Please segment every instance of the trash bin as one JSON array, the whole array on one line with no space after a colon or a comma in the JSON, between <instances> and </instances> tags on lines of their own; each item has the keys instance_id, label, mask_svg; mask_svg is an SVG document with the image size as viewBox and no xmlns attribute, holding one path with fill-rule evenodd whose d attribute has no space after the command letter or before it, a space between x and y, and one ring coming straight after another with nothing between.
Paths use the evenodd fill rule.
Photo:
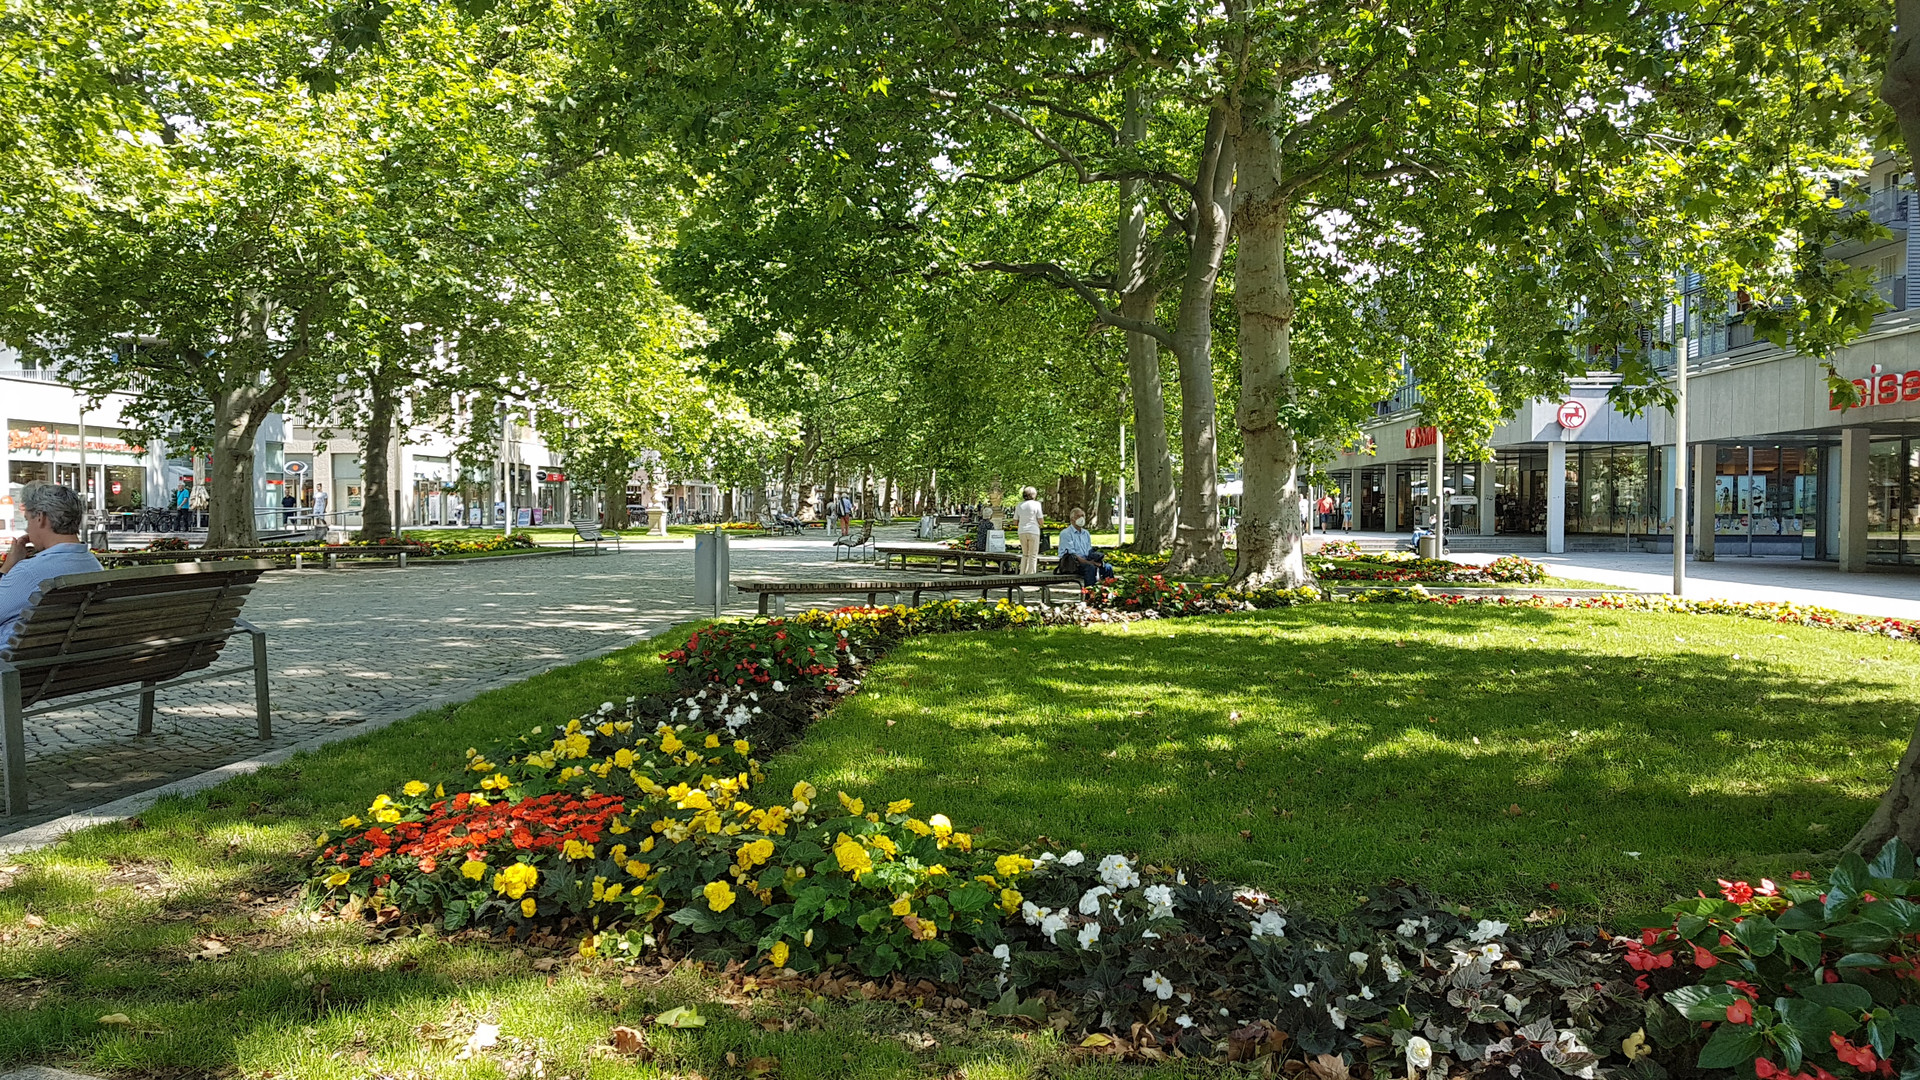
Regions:
<instances>
[{"instance_id":1,"label":"trash bin","mask_svg":"<svg viewBox=\"0 0 1920 1080\"><path fill-rule=\"evenodd\" d=\"M1424 536L1418 542L1418 555L1424 559L1436 559L1440 557L1439 544L1438 538L1433 536Z\"/></svg>"}]
</instances>

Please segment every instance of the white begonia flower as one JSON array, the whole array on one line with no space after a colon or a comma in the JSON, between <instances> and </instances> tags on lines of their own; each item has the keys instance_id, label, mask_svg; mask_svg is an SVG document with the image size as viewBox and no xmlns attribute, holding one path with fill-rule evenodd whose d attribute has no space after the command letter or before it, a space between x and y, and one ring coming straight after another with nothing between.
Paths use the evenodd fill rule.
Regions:
<instances>
[{"instance_id":1,"label":"white begonia flower","mask_svg":"<svg viewBox=\"0 0 1920 1080\"><path fill-rule=\"evenodd\" d=\"M1469 940L1479 943L1487 942L1505 933L1509 927L1508 923L1484 919L1479 921L1477 927L1468 933Z\"/></svg>"},{"instance_id":2,"label":"white begonia flower","mask_svg":"<svg viewBox=\"0 0 1920 1080\"><path fill-rule=\"evenodd\" d=\"M1089 948L1098 941L1100 934L1100 923L1092 922L1082 926L1077 935L1079 947L1084 950Z\"/></svg>"},{"instance_id":3,"label":"white begonia flower","mask_svg":"<svg viewBox=\"0 0 1920 1080\"><path fill-rule=\"evenodd\" d=\"M1005 942L995 946L991 954L996 959L1002 962L1003 967L1010 964L1010 947Z\"/></svg>"},{"instance_id":4,"label":"white begonia flower","mask_svg":"<svg viewBox=\"0 0 1920 1080\"><path fill-rule=\"evenodd\" d=\"M1140 878L1137 872L1132 868L1129 860L1124 855L1115 854L1103 857L1099 865L1099 878L1106 884L1116 889L1136 887L1140 884Z\"/></svg>"},{"instance_id":5,"label":"white begonia flower","mask_svg":"<svg viewBox=\"0 0 1920 1080\"><path fill-rule=\"evenodd\" d=\"M1105 886L1096 886L1087 890L1078 903L1078 910L1082 915L1097 916L1101 908L1101 898L1109 894L1111 890Z\"/></svg>"},{"instance_id":6,"label":"white begonia flower","mask_svg":"<svg viewBox=\"0 0 1920 1080\"><path fill-rule=\"evenodd\" d=\"M1160 1000L1170 1000L1174 992L1173 984L1156 970L1143 979L1143 987L1145 991L1154 995Z\"/></svg>"},{"instance_id":7,"label":"white begonia flower","mask_svg":"<svg viewBox=\"0 0 1920 1080\"><path fill-rule=\"evenodd\" d=\"M1374 993L1369 986L1363 984L1360 988L1359 995L1362 999L1371 1000L1375 997Z\"/></svg>"},{"instance_id":8,"label":"white begonia flower","mask_svg":"<svg viewBox=\"0 0 1920 1080\"><path fill-rule=\"evenodd\" d=\"M1173 898L1171 888L1165 885L1155 885L1144 890L1143 899L1149 904L1149 918L1156 919L1170 917L1173 912Z\"/></svg>"},{"instance_id":9,"label":"white begonia flower","mask_svg":"<svg viewBox=\"0 0 1920 1080\"><path fill-rule=\"evenodd\" d=\"M1038 925L1045 916L1050 914L1050 910L1039 906L1030 900L1022 902L1021 915L1029 926Z\"/></svg>"},{"instance_id":10,"label":"white begonia flower","mask_svg":"<svg viewBox=\"0 0 1920 1080\"><path fill-rule=\"evenodd\" d=\"M1149 929L1147 930L1143 930L1140 935L1142 939L1159 939L1160 935Z\"/></svg>"},{"instance_id":11,"label":"white begonia flower","mask_svg":"<svg viewBox=\"0 0 1920 1080\"><path fill-rule=\"evenodd\" d=\"M1424 1038L1420 1036L1413 1036L1408 1041L1405 1051L1409 1069L1425 1069L1431 1067L1433 1056L1432 1045Z\"/></svg>"},{"instance_id":12,"label":"white begonia flower","mask_svg":"<svg viewBox=\"0 0 1920 1080\"><path fill-rule=\"evenodd\" d=\"M1417 935L1420 929L1420 921L1410 918L1406 918L1398 925L1397 930L1399 936L1411 938Z\"/></svg>"},{"instance_id":13,"label":"white begonia flower","mask_svg":"<svg viewBox=\"0 0 1920 1080\"><path fill-rule=\"evenodd\" d=\"M1174 1022L1179 1026L1183 1028L1190 1028L1194 1026L1194 1022L1188 1014L1182 1013L1174 1018Z\"/></svg>"},{"instance_id":14,"label":"white begonia flower","mask_svg":"<svg viewBox=\"0 0 1920 1080\"><path fill-rule=\"evenodd\" d=\"M1290 991L1290 995L1297 999L1305 999L1311 997L1314 991L1315 983L1311 982L1305 983L1297 983L1293 985Z\"/></svg>"},{"instance_id":15,"label":"white begonia flower","mask_svg":"<svg viewBox=\"0 0 1920 1080\"><path fill-rule=\"evenodd\" d=\"M1358 970L1364 972L1370 959L1370 954L1363 951L1356 951L1349 953L1348 958Z\"/></svg>"},{"instance_id":16,"label":"white begonia flower","mask_svg":"<svg viewBox=\"0 0 1920 1080\"><path fill-rule=\"evenodd\" d=\"M1397 983L1402 978L1403 968L1393 956L1383 956L1381 960L1382 969L1390 983Z\"/></svg>"},{"instance_id":17,"label":"white begonia flower","mask_svg":"<svg viewBox=\"0 0 1920 1080\"><path fill-rule=\"evenodd\" d=\"M1514 995L1509 993L1504 996L1502 1004L1504 1009L1510 1014L1517 1016L1523 1008L1525 1003Z\"/></svg>"},{"instance_id":18,"label":"white begonia flower","mask_svg":"<svg viewBox=\"0 0 1920 1080\"><path fill-rule=\"evenodd\" d=\"M776 679L772 684L772 690L776 693L783 693L786 689L782 681Z\"/></svg>"},{"instance_id":19,"label":"white begonia flower","mask_svg":"<svg viewBox=\"0 0 1920 1080\"><path fill-rule=\"evenodd\" d=\"M1183 871L1176 871L1176 884L1184 887L1187 883L1187 878Z\"/></svg>"},{"instance_id":20,"label":"white begonia flower","mask_svg":"<svg viewBox=\"0 0 1920 1080\"><path fill-rule=\"evenodd\" d=\"M1251 936L1258 938L1264 937L1277 939L1283 938L1287 920L1274 910L1265 911L1252 922Z\"/></svg>"},{"instance_id":21,"label":"white begonia flower","mask_svg":"<svg viewBox=\"0 0 1920 1080\"><path fill-rule=\"evenodd\" d=\"M611 713L615 707L611 701L602 702L599 708L600 713Z\"/></svg>"},{"instance_id":22,"label":"white begonia flower","mask_svg":"<svg viewBox=\"0 0 1920 1080\"><path fill-rule=\"evenodd\" d=\"M1085 856L1081 851L1077 850L1070 850L1059 858L1059 861L1062 866L1071 867L1077 866L1084 862Z\"/></svg>"},{"instance_id":23,"label":"white begonia flower","mask_svg":"<svg viewBox=\"0 0 1920 1080\"><path fill-rule=\"evenodd\" d=\"M1338 1030L1345 1030L1347 1019L1347 1015L1339 1009L1332 1005L1328 1005L1327 1009L1330 1019Z\"/></svg>"},{"instance_id":24,"label":"white begonia flower","mask_svg":"<svg viewBox=\"0 0 1920 1080\"><path fill-rule=\"evenodd\" d=\"M1053 852L1045 852L1038 856L1037 862L1042 863L1050 863L1056 861L1057 857Z\"/></svg>"},{"instance_id":25,"label":"white begonia flower","mask_svg":"<svg viewBox=\"0 0 1920 1080\"><path fill-rule=\"evenodd\" d=\"M1039 929L1043 937L1049 942L1053 941L1056 934L1067 926L1067 915L1049 912L1041 920Z\"/></svg>"}]
</instances>

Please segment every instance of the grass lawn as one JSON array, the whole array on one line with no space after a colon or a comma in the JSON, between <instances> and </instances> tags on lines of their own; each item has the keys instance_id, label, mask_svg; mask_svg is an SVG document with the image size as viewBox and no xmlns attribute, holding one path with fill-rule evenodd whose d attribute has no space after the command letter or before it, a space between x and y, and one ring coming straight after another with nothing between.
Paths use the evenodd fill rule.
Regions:
<instances>
[{"instance_id":1,"label":"grass lawn","mask_svg":"<svg viewBox=\"0 0 1920 1080\"><path fill-rule=\"evenodd\" d=\"M1331 604L1232 617L916 639L894 652L862 691L769 768L776 784L803 777L873 799L905 796L1008 839L1043 833L1091 851L1136 850L1151 861L1201 866L1313 907L1341 909L1364 887L1397 877L1422 882L1449 897L1517 913L1556 903L1578 914L1628 920L1724 875L1784 873L1844 841L1869 813L1913 727L1920 649L1869 637L1717 617Z\"/></svg>"},{"instance_id":2,"label":"grass lawn","mask_svg":"<svg viewBox=\"0 0 1920 1080\"><path fill-rule=\"evenodd\" d=\"M536 1076L561 1077L745 1076L754 1058L777 1057L782 1078L889 1078L963 1069L974 1080L1087 1076L1053 1035L886 1004L732 992L693 971L624 973L612 964L592 969L497 942L333 920L314 923L293 906L319 832L408 779L457 777L467 749L587 712L608 698L667 689L657 644L647 643L429 713L185 799L163 800L132 824L98 827L42 852L0 857L0 1073L27 1063L63 1065L102 1075L188 1077L237 1075L322 1080ZM609 1055L603 1044L616 1024L645 1028L653 1061ZM682 1031L647 1027L652 1015L679 1005L697 1006L708 1025ZM456 1060L479 1021L500 1025L500 1045L466 1060ZM130 1023L101 1024L117 1013Z\"/></svg>"},{"instance_id":3,"label":"grass lawn","mask_svg":"<svg viewBox=\"0 0 1920 1080\"><path fill-rule=\"evenodd\" d=\"M769 767L778 786L802 776L855 793L902 797L1013 842L1046 834L1095 852L1126 850L1276 889L1290 902L1336 909L1364 884L1402 876L1482 907L1519 912L1557 902L1576 916L1628 917L1730 872L1780 874L1844 839L1868 812L1912 725L1920 652L1903 643L1721 618L1396 606L1323 605L1257 615L913 640L874 669L865 689ZM309 919L291 905L318 832L406 780L455 777L466 749L573 716L613 697L665 688L655 644L642 644L342 743L31 854L0 858L0 1070L29 1061L139 1076L446 1077L559 1076L748 1076L752 1058L779 1057L778 1077L1068 1077L1115 1072L1074 1063L1054 1036L897 1006L728 992L695 973L635 973L419 928ZM611 1030L680 1004L699 1004L706 1028L647 1031L657 1057L645 1064L597 1049ZM501 1025L498 1048L456 1059L479 1021Z\"/></svg>"}]
</instances>

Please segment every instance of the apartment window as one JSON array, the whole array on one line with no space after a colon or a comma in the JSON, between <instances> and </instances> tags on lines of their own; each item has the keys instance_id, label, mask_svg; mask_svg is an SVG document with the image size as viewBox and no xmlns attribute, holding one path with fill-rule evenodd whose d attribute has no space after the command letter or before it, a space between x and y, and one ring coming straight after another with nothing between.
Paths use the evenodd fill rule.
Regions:
<instances>
[{"instance_id":1,"label":"apartment window","mask_svg":"<svg viewBox=\"0 0 1920 1080\"><path fill-rule=\"evenodd\" d=\"M1889 255L1880 258L1878 266L1878 280L1889 280L1897 276L1897 256Z\"/></svg>"}]
</instances>

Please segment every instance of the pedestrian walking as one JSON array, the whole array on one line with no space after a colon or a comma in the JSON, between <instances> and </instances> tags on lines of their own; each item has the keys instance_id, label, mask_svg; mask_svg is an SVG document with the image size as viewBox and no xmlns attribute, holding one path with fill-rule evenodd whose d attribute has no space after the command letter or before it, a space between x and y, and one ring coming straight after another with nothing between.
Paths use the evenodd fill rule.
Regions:
<instances>
[{"instance_id":1,"label":"pedestrian walking","mask_svg":"<svg viewBox=\"0 0 1920 1080\"><path fill-rule=\"evenodd\" d=\"M183 477L179 488L173 494L173 504L175 511L175 531L188 531L191 527L191 511L189 507L192 493L190 477Z\"/></svg>"},{"instance_id":2,"label":"pedestrian walking","mask_svg":"<svg viewBox=\"0 0 1920 1080\"><path fill-rule=\"evenodd\" d=\"M1339 512L1343 529L1348 532L1352 531L1353 524L1352 515L1352 501L1350 496L1342 496Z\"/></svg>"},{"instance_id":3,"label":"pedestrian walking","mask_svg":"<svg viewBox=\"0 0 1920 1080\"><path fill-rule=\"evenodd\" d=\"M329 501L329 494L327 490L321 489L315 493L312 514L313 524L320 527L326 527Z\"/></svg>"},{"instance_id":4,"label":"pedestrian walking","mask_svg":"<svg viewBox=\"0 0 1920 1080\"><path fill-rule=\"evenodd\" d=\"M1317 504L1317 510L1319 517L1321 531L1329 531L1332 527L1332 519L1336 504L1331 496L1323 493Z\"/></svg>"},{"instance_id":5,"label":"pedestrian walking","mask_svg":"<svg viewBox=\"0 0 1920 1080\"><path fill-rule=\"evenodd\" d=\"M1043 508L1037 497L1037 490L1030 485L1022 489L1022 502L1015 507L1015 519L1017 534L1021 547L1019 573L1029 575L1037 572L1037 561L1040 545Z\"/></svg>"}]
</instances>

